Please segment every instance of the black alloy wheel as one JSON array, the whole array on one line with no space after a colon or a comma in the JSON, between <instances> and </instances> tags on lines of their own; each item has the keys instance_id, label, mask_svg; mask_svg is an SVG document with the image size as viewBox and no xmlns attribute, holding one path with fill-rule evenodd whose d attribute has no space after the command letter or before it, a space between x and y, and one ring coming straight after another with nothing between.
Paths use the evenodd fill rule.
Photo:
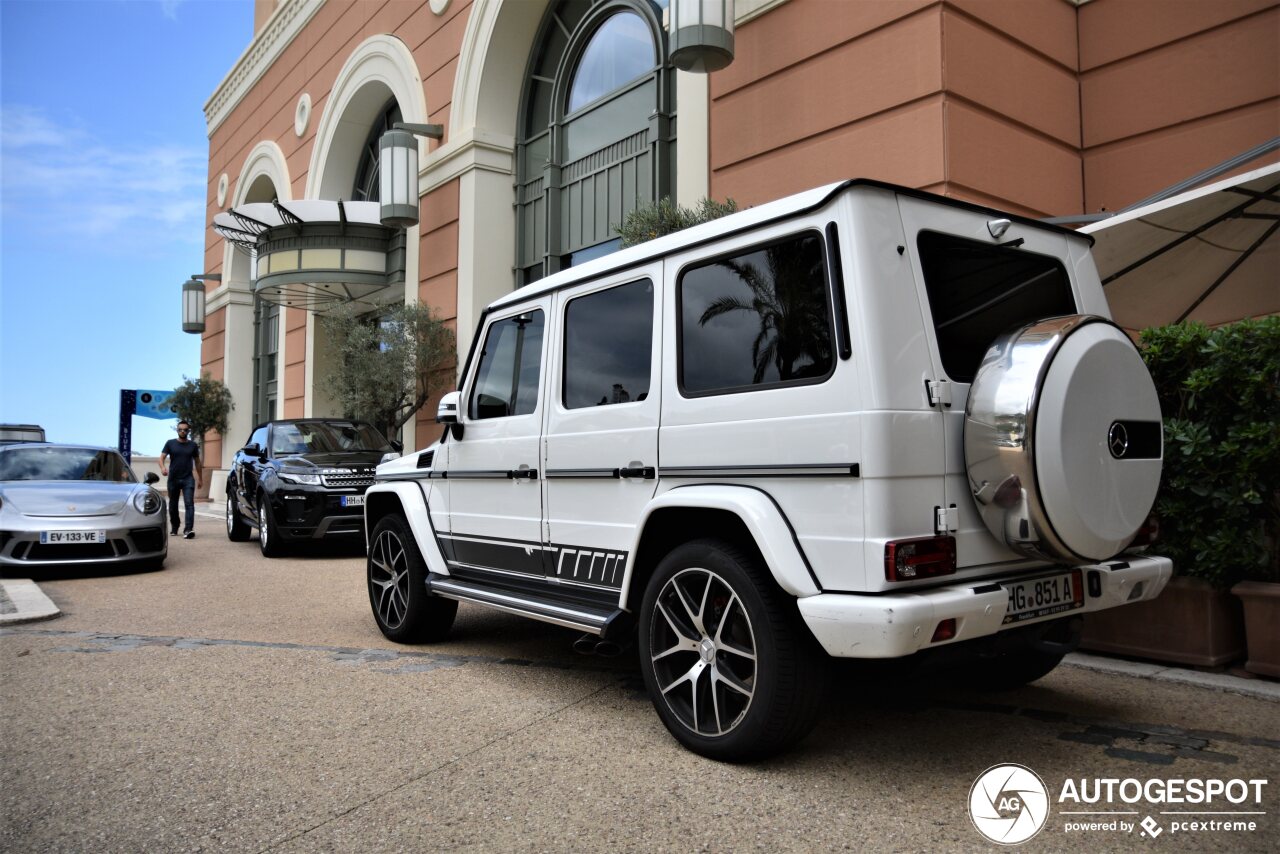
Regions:
<instances>
[{"instance_id":1,"label":"black alloy wheel","mask_svg":"<svg viewBox=\"0 0 1280 854\"><path fill-rule=\"evenodd\" d=\"M455 619L458 605L457 601L433 595L428 590L426 584L427 569L408 522L401 515L391 514L382 518L374 528L367 559L367 574L369 594L373 614L380 630L388 639L400 643L417 643L439 641L447 637Z\"/></svg>"},{"instance_id":2,"label":"black alloy wheel","mask_svg":"<svg viewBox=\"0 0 1280 854\"><path fill-rule=\"evenodd\" d=\"M801 622L795 604L777 586L757 555L727 542L707 539L687 543L673 550L659 564L646 589L641 612L640 645L643 675L654 706L667 729L688 749L713 759L740 761L757 759L779 752L803 738L816 722L823 694L825 655Z\"/></svg>"}]
</instances>

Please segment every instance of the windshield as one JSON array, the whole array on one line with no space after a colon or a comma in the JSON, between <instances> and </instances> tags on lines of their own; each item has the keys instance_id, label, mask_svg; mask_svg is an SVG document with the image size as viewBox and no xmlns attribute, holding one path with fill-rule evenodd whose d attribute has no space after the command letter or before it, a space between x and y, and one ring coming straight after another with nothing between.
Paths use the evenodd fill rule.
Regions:
<instances>
[{"instance_id":1,"label":"windshield","mask_svg":"<svg viewBox=\"0 0 1280 854\"><path fill-rule=\"evenodd\" d=\"M46 447L11 447L0 453L0 481L102 481L122 483L137 483L136 478L122 457L116 451L87 448Z\"/></svg>"},{"instance_id":2,"label":"windshield","mask_svg":"<svg viewBox=\"0 0 1280 854\"><path fill-rule=\"evenodd\" d=\"M368 424L359 422L326 420L277 424L272 431L271 450L273 455L303 454L317 452L372 451L388 452L392 450L385 436Z\"/></svg>"}]
</instances>

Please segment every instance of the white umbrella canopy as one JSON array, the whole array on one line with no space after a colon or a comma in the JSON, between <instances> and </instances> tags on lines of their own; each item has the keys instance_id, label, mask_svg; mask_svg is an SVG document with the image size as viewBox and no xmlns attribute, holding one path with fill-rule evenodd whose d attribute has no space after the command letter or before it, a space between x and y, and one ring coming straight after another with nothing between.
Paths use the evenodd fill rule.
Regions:
<instances>
[{"instance_id":1,"label":"white umbrella canopy","mask_svg":"<svg viewBox=\"0 0 1280 854\"><path fill-rule=\"evenodd\" d=\"M1080 229L1095 238L1093 253L1115 321L1124 328L1135 330L1187 320L1199 321L1211 326L1280 312L1280 162L1126 212Z\"/></svg>"}]
</instances>

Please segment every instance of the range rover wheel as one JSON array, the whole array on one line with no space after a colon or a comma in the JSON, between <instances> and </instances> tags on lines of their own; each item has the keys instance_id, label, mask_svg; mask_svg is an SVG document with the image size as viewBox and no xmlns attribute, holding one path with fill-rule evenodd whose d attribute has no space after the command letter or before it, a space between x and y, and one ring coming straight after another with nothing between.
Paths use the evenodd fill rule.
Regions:
<instances>
[{"instance_id":1,"label":"range rover wheel","mask_svg":"<svg viewBox=\"0 0 1280 854\"><path fill-rule=\"evenodd\" d=\"M263 555L270 558L282 556L286 550L273 523L269 505L269 498L265 495L260 495L258 503L258 517L259 541L260 549Z\"/></svg>"},{"instance_id":2,"label":"range rover wheel","mask_svg":"<svg viewBox=\"0 0 1280 854\"><path fill-rule=\"evenodd\" d=\"M713 759L738 761L761 758L786 748L810 732L819 711L823 685L824 654L811 639L793 604L776 586L758 558L721 540L699 540L677 547L661 561L647 587L641 611L640 636L641 666L648 691L663 725L688 749Z\"/></svg>"},{"instance_id":3,"label":"range rover wheel","mask_svg":"<svg viewBox=\"0 0 1280 854\"><path fill-rule=\"evenodd\" d=\"M408 524L402 517L392 514L382 518L374 528L367 559L367 573L370 601L375 619L381 632L390 640L400 643L417 643L443 640L448 635L456 615L458 602L429 594L426 585L426 566Z\"/></svg>"},{"instance_id":4,"label":"range rover wheel","mask_svg":"<svg viewBox=\"0 0 1280 854\"><path fill-rule=\"evenodd\" d=\"M249 540L251 536L251 528L244 520L240 513L238 504L231 486L229 484L226 505L226 519L227 533L229 540L237 542L244 542Z\"/></svg>"},{"instance_id":5,"label":"range rover wheel","mask_svg":"<svg viewBox=\"0 0 1280 854\"><path fill-rule=\"evenodd\" d=\"M1154 384L1134 344L1123 331L1105 318L1077 314L1038 321L1001 335L989 348L971 385L965 416L964 449L967 472L981 516L992 534L1014 552L1039 559L1075 565L1105 560L1126 548L1149 515L1159 483L1162 465L1162 413Z\"/></svg>"}]
</instances>

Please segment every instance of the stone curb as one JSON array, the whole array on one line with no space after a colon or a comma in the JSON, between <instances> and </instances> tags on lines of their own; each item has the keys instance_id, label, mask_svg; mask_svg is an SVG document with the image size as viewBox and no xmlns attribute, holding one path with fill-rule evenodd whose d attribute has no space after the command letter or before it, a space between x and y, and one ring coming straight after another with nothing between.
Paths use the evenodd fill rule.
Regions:
<instances>
[{"instance_id":1,"label":"stone curb","mask_svg":"<svg viewBox=\"0 0 1280 854\"><path fill-rule=\"evenodd\" d=\"M1226 673L1204 672L1173 667L1147 662L1139 662L1081 653L1072 653L1063 660L1063 664L1092 671L1188 685L1232 693L1280 703L1280 683L1262 679L1248 679Z\"/></svg>"},{"instance_id":2,"label":"stone curb","mask_svg":"<svg viewBox=\"0 0 1280 854\"><path fill-rule=\"evenodd\" d=\"M0 625L9 625L51 619L61 615L61 611L31 579L0 579Z\"/></svg>"}]
</instances>

